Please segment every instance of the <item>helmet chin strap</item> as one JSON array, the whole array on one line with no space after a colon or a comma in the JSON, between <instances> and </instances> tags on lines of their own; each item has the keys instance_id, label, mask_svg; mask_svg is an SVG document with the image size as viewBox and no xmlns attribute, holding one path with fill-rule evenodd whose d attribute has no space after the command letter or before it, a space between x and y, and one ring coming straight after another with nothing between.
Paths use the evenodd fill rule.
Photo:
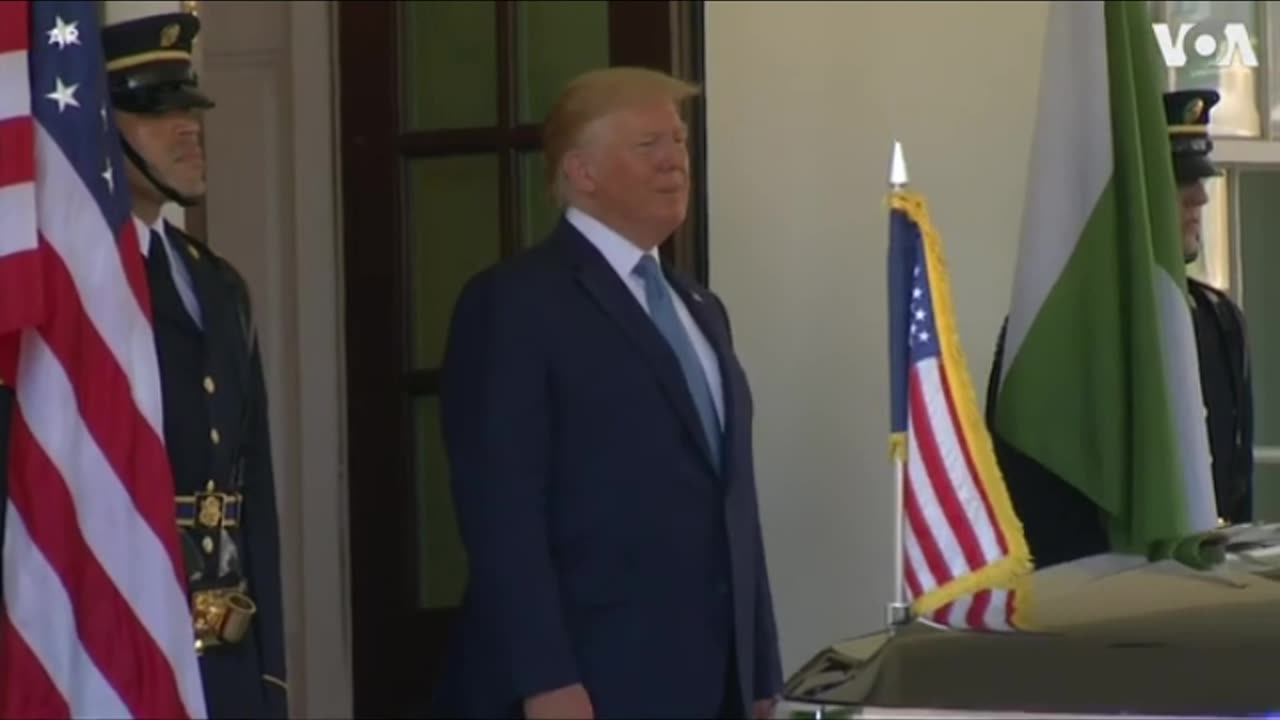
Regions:
<instances>
[{"instance_id":1,"label":"helmet chin strap","mask_svg":"<svg viewBox=\"0 0 1280 720\"><path fill-rule=\"evenodd\" d=\"M148 165L122 136L121 141L124 153L130 161L155 188L171 201L185 208L195 207L199 202L199 198L183 196L174 189L157 178L151 171Z\"/></svg>"}]
</instances>

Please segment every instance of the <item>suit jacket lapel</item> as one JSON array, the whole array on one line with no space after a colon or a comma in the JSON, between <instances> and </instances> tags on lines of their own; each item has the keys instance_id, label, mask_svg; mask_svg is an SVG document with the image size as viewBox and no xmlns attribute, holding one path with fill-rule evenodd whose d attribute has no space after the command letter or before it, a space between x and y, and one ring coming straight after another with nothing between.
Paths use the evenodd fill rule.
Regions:
<instances>
[{"instance_id":1,"label":"suit jacket lapel","mask_svg":"<svg viewBox=\"0 0 1280 720\"><path fill-rule=\"evenodd\" d=\"M682 423L700 448L710 467L714 469L709 448L683 372L674 353L665 339L622 281L604 259L576 229L562 219L555 235L568 251L574 276L591 297L637 347L655 373L664 394L671 403Z\"/></svg>"}]
</instances>

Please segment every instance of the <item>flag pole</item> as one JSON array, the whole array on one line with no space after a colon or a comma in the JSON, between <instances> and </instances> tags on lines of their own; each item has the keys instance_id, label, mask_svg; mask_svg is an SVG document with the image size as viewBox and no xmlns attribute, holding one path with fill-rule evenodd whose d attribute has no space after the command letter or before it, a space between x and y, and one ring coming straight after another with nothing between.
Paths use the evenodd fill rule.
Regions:
<instances>
[{"instance_id":1,"label":"flag pole","mask_svg":"<svg viewBox=\"0 0 1280 720\"><path fill-rule=\"evenodd\" d=\"M886 607L886 620L890 629L906 625L911 619L911 606L906 595L904 571L904 532L905 512L904 479L905 447L900 450L892 453L892 470L894 489L893 580L892 600ZM891 192L903 191L909 181L901 143L895 140L893 147L889 181Z\"/></svg>"}]
</instances>

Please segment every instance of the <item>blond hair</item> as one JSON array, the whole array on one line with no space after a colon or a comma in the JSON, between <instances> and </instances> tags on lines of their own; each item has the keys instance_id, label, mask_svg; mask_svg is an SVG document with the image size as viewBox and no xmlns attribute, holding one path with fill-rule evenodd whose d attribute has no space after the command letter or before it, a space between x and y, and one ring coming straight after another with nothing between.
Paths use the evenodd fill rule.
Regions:
<instances>
[{"instance_id":1,"label":"blond hair","mask_svg":"<svg viewBox=\"0 0 1280 720\"><path fill-rule=\"evenodd\" d=\"M584 130L595 121L627 106L665 100L678 104L700 92L698 86L656 70L636 67L612 67L587 72L577 77L568 84L549 113L543 127L543 144L547 185L553 199L562 207L566 201L566 191L561 165L564 156L581 141Z\"/></svg>"}]
</instances>

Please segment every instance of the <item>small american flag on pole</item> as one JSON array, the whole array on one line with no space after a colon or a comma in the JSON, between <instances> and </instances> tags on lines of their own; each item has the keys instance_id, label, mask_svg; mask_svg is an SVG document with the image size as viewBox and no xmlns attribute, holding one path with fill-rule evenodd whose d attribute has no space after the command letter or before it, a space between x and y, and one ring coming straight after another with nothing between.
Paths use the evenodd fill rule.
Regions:
<instances>
[{"instance_id":1,"label":"small american flag on pole","mask_svg":"<svg viewBox=\"0 0 1280 720\"><path fill-rule=\"evenodd\" d=\"M891 445L894 462L901 465L903 518L901 557L903 582L914 613L954 627L997 629L1013 625L1019 607L1012 590L1014 582L1031 570L1030 553L995 457L992 442L978 407L956 327L948 275L939 237L930 220L923 196L897 189L890 197L889 303L891 404Z\"/></svg>"},{"instance_id":2,"label":"small american flag on pole","mask_svg":"<svg viewBox=\"0 0 1280 720\"><path fill-rule=\"evenodd\" d=\"M14 387L15 405L9 442L8 479L3 542L3 611L0 615L0 717L205 717L205 708L179 550L172 477L163 440L159 374L141 248L132 219L118 136L109 110L97 2L0 2L0 378Z\"/></svg>"}]
</instances>

